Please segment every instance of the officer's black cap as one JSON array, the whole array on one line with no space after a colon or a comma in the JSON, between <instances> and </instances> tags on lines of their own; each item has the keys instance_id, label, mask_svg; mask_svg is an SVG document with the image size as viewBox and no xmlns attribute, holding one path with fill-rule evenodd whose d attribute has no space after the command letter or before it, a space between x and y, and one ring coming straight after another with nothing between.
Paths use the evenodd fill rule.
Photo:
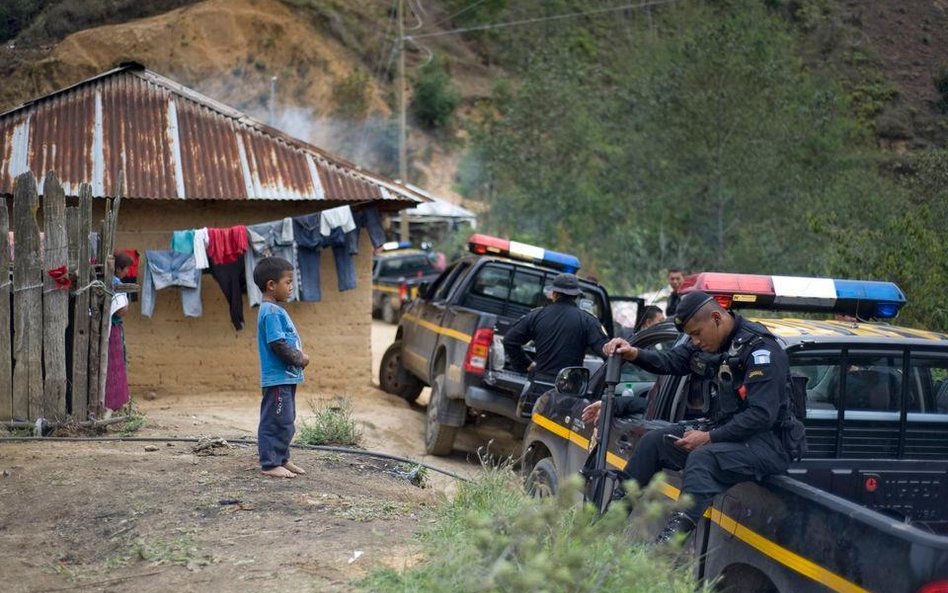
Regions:
<instances>
[{"instance_id":1,"label":"officer's black cap","mask_svg":"<svg viewBox=\"0 0 948 593\"><path fill-rule=\"evenodd\" d=\"M675 311L674 318L674 324L679 331L684 331L685 324L702 308L714 299L711 295L700 291L686 293L681 299Z\"/></svg>"},{"instance_id":2,"label":"officer's black cap","mask_svg":"<svg viewBox=\"0 0 948 593\"><path fill-rule=\"evenodd\" d=\"M552 284L551 291L563 294L569 296L576 296L582 293L577 278L574 274L562 273L555 277Z\"/></svg>"}]
</instances>

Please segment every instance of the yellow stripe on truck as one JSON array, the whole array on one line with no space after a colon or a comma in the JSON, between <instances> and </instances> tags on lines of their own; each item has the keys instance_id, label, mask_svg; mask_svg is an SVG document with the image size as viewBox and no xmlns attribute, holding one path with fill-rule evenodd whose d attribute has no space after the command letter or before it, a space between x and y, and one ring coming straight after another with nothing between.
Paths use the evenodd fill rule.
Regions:
<instances>
[{"instance_id":1,"label":"yellow stripe on truck","mask_svg":"<svg viewBox=\"0 0 948 593\"><path fill-rule=\"evenodd\" d=\"M415 315L405 315L401 318L405 321L410 321L415 323L421 327L428 330L466 343L470 343L472 339L471 335L452 329L442 327L438 325L421 319Z\"/></svg>"},{"instance_id":2,"label":"yellow stripe on truck","mask_svg":"<svg viewBox=\"0 0 948 593\"><path fill-rule=\"evenodd\" d=\"M705 516L738 539L771 559L808 578L839 593L873 593L814 562L772 541L745 526L716 508L712 507L705 514ZM534 412L532 419L539 426L560 437L588 450L589 441L550 419ZM680 495L680 489L664 482L661 486L662 493L676 501ZM620 468L625 467L625 460L608 452L607 460L610 465Z\"/></svg>"}]
</instances>

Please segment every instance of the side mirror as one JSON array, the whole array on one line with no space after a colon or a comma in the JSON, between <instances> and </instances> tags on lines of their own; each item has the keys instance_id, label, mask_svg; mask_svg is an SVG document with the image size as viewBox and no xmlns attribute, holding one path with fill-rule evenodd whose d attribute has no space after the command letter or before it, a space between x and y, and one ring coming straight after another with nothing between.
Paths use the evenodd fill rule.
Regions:
<instances>
[{"instance_id":1,"label":"side mirror","mask_svg":"<svg viewBox=\"0 0 948 593\"><path fill-rule=\"evenodd\" d=\"M567 367L560 370L557 375L554 383L556 391L561 394L581 397L586 395L589 385L590 374L589 369L582 367Z\"/></svg>"},{"instance_id":2,"label":"side mirror","mask_svg":"<svg viewBox=\"0 0 948 593\"><path fill-rule=\"evenodd\" d=\"M416 296L423 298L428 298L429 282L422 282L418 284L417 289Z\"/></svg>"}]
</instances>

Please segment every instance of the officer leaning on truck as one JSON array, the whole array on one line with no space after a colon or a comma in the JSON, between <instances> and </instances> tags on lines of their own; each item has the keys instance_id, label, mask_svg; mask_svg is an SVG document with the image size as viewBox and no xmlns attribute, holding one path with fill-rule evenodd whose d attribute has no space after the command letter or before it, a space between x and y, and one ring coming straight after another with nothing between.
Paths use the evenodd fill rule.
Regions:
<instances>
[{"instance_id":1,"label":"officer leaning on truck","mask_svg":"<svg viewBox=\"0 0 948 593\"><path fill-rule=\"evenodd\" d=\"M608 354L615 352L644 369L657 374L684 376L690 374L712 380L717 390L708 421L691 430L681 423L647 433L638 444L620 476L622 480L634 479L642 488L663 468L682 470L682 493L690 496L691 505L682 512L672 514L656 541L660 543L691 531L715 496L737 483L786 472L791 457L782 441L787 423L796 422L789 410L789 361L787 355L763 326L732 315L718 304L713 297L703 292L692 292L683 296L674 316L676 327L692 339L667 351L639 350L620 338L613 339L603 349Z\"/></svg>"},{"instance_id":2,"label":"officer leaning on truck","mask_svg":"<svg viewBox=\"0 0 948 593\"><path fill-rule=\"evenodd\" d=\"M552 388L556 375L561 368L572 366L581 366L587 350L602 357L604 346L609 338L604 328L596 317L577 306L575 299L583 293L576 275L562 272L553 279L551 290L551 303L526 314L508 329L504 337L504 347L515 369L529 372L531 381L518 406L520 415L528 417L537 396ZM523 346L532 339L535 344L535 360L531 361L523 350Z\"/></svg>"}]
</instances>

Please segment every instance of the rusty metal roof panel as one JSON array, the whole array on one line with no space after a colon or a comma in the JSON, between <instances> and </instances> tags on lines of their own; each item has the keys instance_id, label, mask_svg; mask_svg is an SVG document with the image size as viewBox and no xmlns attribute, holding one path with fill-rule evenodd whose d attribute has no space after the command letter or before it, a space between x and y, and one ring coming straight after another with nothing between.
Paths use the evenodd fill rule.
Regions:
<instances>
[{"instance_id":1,"label":"rusty metal roof panel","mask_svg":"<svg viewBox=\"0 0 948 593\"><path fill-rule=\"evenodd\" d=\"M324 200L344 203L383 200L413 203L427 201L423 195L391 180L362 170L357 166L255 120L242 113L133 63L110 71L0 114L0 194L12 194L15 176L30 170L41 180L47 171L56 170L68 194L77 194L80 183L90 182L95 196L111 195L116 191L118 172L124 171L128 198L224 200Z\"/></svg>"}]
</instances>

